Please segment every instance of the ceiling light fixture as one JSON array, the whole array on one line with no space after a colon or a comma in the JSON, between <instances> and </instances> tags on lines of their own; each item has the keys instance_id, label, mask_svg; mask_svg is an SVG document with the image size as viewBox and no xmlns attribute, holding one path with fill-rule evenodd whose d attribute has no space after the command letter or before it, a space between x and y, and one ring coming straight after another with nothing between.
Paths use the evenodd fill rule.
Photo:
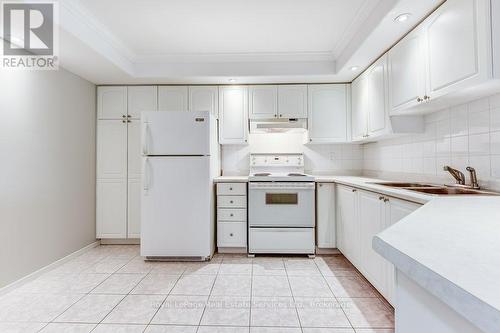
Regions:
<instances>
[{"instance_id":1,"label":"ceiling light fixture","mask_svg":"<svg viewBox=\"0 0 500 333\"><path fill-rule=\"evenodd\" d=\"M356 71L360 68L357 66L353 66L349 68L351 69L349 70L354 71Z\"/></svg>"},{"instance_id":2,"label":"ceiling light fixture","mask_svg":"<svg viewBox=\"0 0 500 333\"><path fill-rule=\"evenodd\" d=\"M395 22L400 23L407 21L410 18L411 14L409 13L405 13L401 14L395 17L394 20Z\"/></svg>"}]
</instances>

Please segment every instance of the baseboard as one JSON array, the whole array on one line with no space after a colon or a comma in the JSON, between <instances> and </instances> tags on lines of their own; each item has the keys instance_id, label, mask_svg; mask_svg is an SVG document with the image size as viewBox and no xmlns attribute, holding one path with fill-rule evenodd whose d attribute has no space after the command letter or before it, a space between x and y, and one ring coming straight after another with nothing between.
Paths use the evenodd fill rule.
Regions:
<instances>
[{"instance_id":1,"label":"baseboard","mask_svg":"<svg viewBox=\"0 0 500 333\"><path fill-rule=\"evenodd\" d=\"M246 254L247 252L247 248L229 247L219 247L217 250L218 253L225 254L223 253L230 254Z\"/></svg>"},{"instance_id":2,"label":"baseboard","mask_svg":"<svg viewBox=\"0 0 500 333\"><path fill-rule=\"evenodd\" d=\"M320 255L335 254L341 254L341 253L338 249L334 248L318 248L317 246L316 250L316 254Z\"/></svg>"},{"instance_id":3,"label":"baseboard","mask_svg":"<svg viewBox=\"0 0 500 333\"><path fill-rule=\"evenodd\" d=\"M79 256L93 248L100 245L100 241L96 241L64 257L46 266L45 266L34 272L11 283L4 287L0 288L0 296L4 295L13 290L25 284L34 280L43 274Z\"/></svg>"},{"instance_id":4,"label":"baseboard","mask_svg":"<svg viewBox=\"0 0 500 333\"><path fill-rule=\"evenodd\" d=\"M101 245L138 245L140 244L140 240L139 238L135 239L136 238L132 239L101 239L100 242Z\"/></svg>"}]
</instances>

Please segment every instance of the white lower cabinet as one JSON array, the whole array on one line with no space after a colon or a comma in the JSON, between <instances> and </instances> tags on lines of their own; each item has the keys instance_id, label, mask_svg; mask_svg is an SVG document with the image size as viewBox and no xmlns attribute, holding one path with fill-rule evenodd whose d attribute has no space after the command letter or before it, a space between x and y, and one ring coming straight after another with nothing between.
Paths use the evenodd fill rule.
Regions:
<instances>
[{"instance_id":1,"label":"white lower cabinet","mask_svg":"<svg viewBox=\"0 0 500 333\"><path fill-rule=\"evenodd\" d=\"M316 211L317 245L318 248L336 248L336 231L335 200L335 183L319 183L317 187L316 198Z\"/></svg>"},{"instance_id":2,"label":"white lower cabinet","mask_svg":"<svg viewBox=\"0 0 500 333\"><path fill-rule=\"evenodd\" d=\"M246 183L217 183L217 246L219 252L239 252L246 253L247 245L247 194Z\"/></svg>"},{"instance_id":3,"label":"white lower cabinet","mask_svg":"<svg viewBox=\"0 0 500 333\"><path fill-rule=\"evenodd\" d=\"M339 250L346 256L367 279L392 305L394 301L394 266L373 250L372 243L373 237L380 232L403 218L421 206L418 204L386 196L382 194L360 190L351 187L337 185L337 242Z\"/></svg>"},{"instance_id":4,"label":"white lower cabinet","mask_svg":"<svg viewBox=\"0 0 500 333\"><path fill-rule=\"evenodd\" d=\"M96 222L97 220L96 230L97 238L126 238L127 234L127 227L126 223L127 219L127 183L125 179L101 179L97 181L96 188Z\"/></svg>"}]
</instances>

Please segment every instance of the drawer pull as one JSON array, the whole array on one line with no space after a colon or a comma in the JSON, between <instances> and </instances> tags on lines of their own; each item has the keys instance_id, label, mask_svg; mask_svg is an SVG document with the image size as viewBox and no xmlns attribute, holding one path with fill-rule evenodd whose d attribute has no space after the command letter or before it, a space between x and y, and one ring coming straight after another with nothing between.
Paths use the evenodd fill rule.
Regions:
<instances>
[{"instance_id":1,"label":"drawer pull","mask_svg":"<svg viewBox=\"0 0 500 333\"><path fill-rule=\"evenodd\" d=\"M232 200L230 200L230 203L233 204L235 202Z\"/></svg>"},{"instance_id":2,"label":"drawer pull","mask_svg":"<svg viewBox=\"0 0 500 333\"><path fill-rule=\"evenodd\" d=\"M235 235L232 233L230 233L230 237L233 237Z\"/></svg>"},{"instance_id":3,"label":"drawer pull","mask_svg":"<svg viewBox=\"0 0 500 333\"><path fill-rule=\"evenodd\" d=\"M228 189L231 191L234 189L231 187Z\"/></svg>"},{"instance_id":4,"label":"drawer pull","mask_svg":"<svg viewBox=\"0 0 500 333\"><path fill-rule=\"evenodd\" d=\"M230 217L233 217L235 215L232 213L231 212Z\"/></svg>"}]
</instances>

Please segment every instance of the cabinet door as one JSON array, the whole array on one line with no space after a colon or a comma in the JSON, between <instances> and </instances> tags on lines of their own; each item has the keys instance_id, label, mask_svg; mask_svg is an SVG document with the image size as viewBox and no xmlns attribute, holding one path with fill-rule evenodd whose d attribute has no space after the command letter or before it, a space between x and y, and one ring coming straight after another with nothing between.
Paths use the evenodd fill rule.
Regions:
<instances>
[{"instance_id":1,"label":"cabinet door","mask_svg":"<svg viewBox=\"0 0 500 333\"><path fill-rule=\"evenodd\" d=\"M307 85L279 85L278 88L278 109L279 117L286 118L307 118Z\"/></svg>"},{"instance_id":2,"label":"cabinet door","mask_svg":"<svg viewBox=\"0 0 500 333\"><path fill-rule=\"evenodd\" d=\"M368 104L368 135L371 137L377 136L387 132L389 128L389 121L387 101L387 77L386 73L387 69L387 58L385 55L370 67L367 73L368 91L367 106Z\"/></svg>"},{"instance_id":3,"label":"cabinet door","mask_svg":"<svg viewBox=\"0 0 500 333\"><path fill-rule=\"evenodd\" d=\"M352 137L353 141L359 141L364 139L367 134L367 123L368 117L366 113L367 101L367 84L366 75L364 74L352 82L351 88L352 94L351 93L352 99Z\"/></svg>"},{"instance_id":4,"label":"cabinet door","mask_svg":"<svg viewBox=\"0 0 500 333\"><path fill-rule=\"evenodd\" d=\"M316 200L317 214L317 246L320 248L336 248L336 237L335 194L335 183L319 183L317 189L317 196Z\"/></svg>"},{"instance_id":5,"label":"cabinet door","mask_svg":"<svg viewBox=\"0 0 500 333\"><path fill-rule=\"evenodd\" d=\"M384 292L386 284L386 280L385 259L373 250L372 245L372 240L375 235L384 229L385 225L385 207L384 198L379 194L368 192L360 191L358 197L358 214L360 234L361 262L359 268L365 276L379 291Z\"/></svg>"},{"instance_id":6,"label":"cabinet door","mask_svg":"<svg viewBox=\"0 0 500 333\"><path fill-rule=\"evenodd\" d=\"M188 111L188 86L158 86L158 111Z\"/></svg>"},{"instance_id":7,"label":"cabinet door","mask_svg":"<svg viewBox=\"0 0 500 333\"><path fill-rule=\"evenodd\" d=\"M336 195L337 205L337 247L353 264L358 265L359 228L357 218L357 190L353 188L339 185L337 185Z\"/></svg>"},{"instance_id":8,"label":"cabinet door","mask_svg":"<svg viewBox=\"0 0 500 333\"><path fill-rule=\"evenodd\" d=\"M489 38L479 25L490 19L485 16L486 11L483 7L487 1L473 0L455 0L446 2L435 12L429 18L425 23L427 42L427 61L428 87L431 98L433 98L469 85L480 79L480 66L487 65L481 60L489 47L483 40ZM486 72L486 67L481 69Z\"/></svg>"},{"instance_id":9,"label":"cabinet door","mask_svg":"<svg viewBox=\"0 0 500 333\"><path fill-rule=\"evenodd\" d=\"M127 238L127 183L126 179L101 179L97 181L96 192L96 238Z\"/></svg>"},{"instance_id":10,"label":"cabinet door","mask_svg":"<svg viewBox=\"0 0 500 333\"><path fill-rule=\"evenodd\" d=\"M277 86L273 85L268 86L266 85L261 85L257 86L250 86L248 94L249 94L249 119L263 119L276 118L278 113L277 104Z\"/></svg>"},{"instance_id":11,"label":"cabinet door","mask_svg":"<svg viewBox=\"0 0 500 333\"><path fill-rule=\"evenodd\" d=\"M424 40L425 40L422 28L417 28L398 43L388 53L388 74L390 108L393 113L419 104L425 95L425 53L423 52Z\"/></svg>"},{"instance_id":12,"label":"cabinet door","mask_svg":"<svg viewBox=\"0 0 500 333\"><path fill-rule=\"evenodd\" d=\"M141 125L140 120L132 120L128 125L127 149L128 171L128 179L140 179L141 177L142 160L141 143Z\"/></svg>"},{"instance_id":13,"label":"cabinet door","mask_svg":"<svg viewBox=\"0 0 500 333\"><path fill-rule=\"evenodd\" d=\"M128 115L133 119L140 119L141 113L143 111L157 111L157 86L128 86Z\"/></svg>"},{"instance_id":14,"label":"cabinet door","mask_svg":"<svg viewBox=\"0 0 500 333\"><path fill-rule=\"evenodd\" d=\"M97 126L97 179L119 179L126 180L127 176L127 123L120 120L99 120Z\"/></svg>"},{"instance_id":15,"label":"cabinet door","mask_svg":"<svg viewBox=\"0 0 500 333\"><path fill-rule=\"evenodd\" d=\"M140 238L141 218L141 196L142 192L141 183L141 179L129 179L128 182L127 209L127 238Z\"/></svg>"},{"instance_id":16,"label":"cabinet door","mask_svg":"<svg viewBox=\"0 0 500 333\"><path fill-rule=\"evenodd\" d=\"M421 205L414 203L392 198L390 198L386 205L385 212L386 210L385 227L386 228L396 223L404 218L410 214L414 211L421 207ZM384 294L386 298L391 304L395 305L395 269L392 263L385 260L383 266L386 272L386 286Z\"/></svg>"},{"instance_id":17,"label":"cabinet door","mask_svg":"<svg viewBox=\"0 0 500 333\"><path fill-rule=\"evenodd\" d=\"M227 86L219 88L219 118L219 144L247 144L248 128L248 88L244 86Z\"/></svg>"},{"instance_id":18,"label":"cabinet door","mask_svg":"<svg viewBox=\"0 0 500 333\"><path fill-rule=\"evenodd\" d=\"M309 140L312 143L328 143L343 142L347 141L347 118L348 112L347 93L347 89L346 85L340 84L327 84L323 85L308 85L308 118Z\"/></svg>"},{"instance_id":19,"label":"cabinet door","mask_svg":"<svg viewBox=\"0 0 500 333\"><path fill-rule=\"evenodd\" d=\"M126 117L127 113L127 88L122 86L102 86L97 88L97 107L98 119L121 119Z\"/></svg>"},{"instance_id":20,"label":"cabinet door","mask_svg":"<svg viewBox=\"0 0 500 333\"><path fill-rule=\"evenodd\" d=\"M218 106L219 108L218 87L216 86L189 86L189 111L208 111L218 120Z\"/></svg>"}]
</instances>

